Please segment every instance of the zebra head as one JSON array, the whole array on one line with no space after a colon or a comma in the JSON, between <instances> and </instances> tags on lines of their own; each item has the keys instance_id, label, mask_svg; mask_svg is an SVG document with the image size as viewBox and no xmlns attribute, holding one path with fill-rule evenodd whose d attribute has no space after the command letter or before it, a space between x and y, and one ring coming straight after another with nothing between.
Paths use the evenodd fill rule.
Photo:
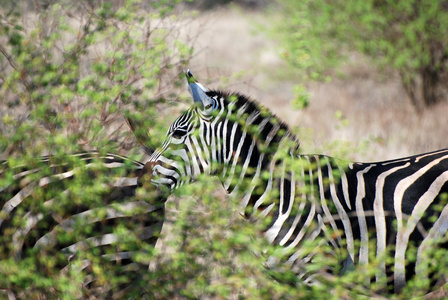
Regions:
<instances>
[{"instance_id":1,"label":"zebra head","mask_svg":"<svg viewBox=\"0 0 448 300\"><path fill-rule=\"evenodd\" d=\"M155 186L167 186L171 191L185 184L195 180L200 174L218 175L227 191L231 192L237 183L239 177L250 177L268 167L273 154L278 148L278 144L286 137L293 140L296 147L298 143L285 124L280 121L265 108L244 96L240 94L233 94L225 92L208 90L194 78L190 71L185 72L188 89L194 102L191 107L174 121L167 132L166 138L161 147L152 154L145 169L150 173L150 180Z\"/></svg>"},{"instance_id":2,"label":"zebra head","mask_svg":"<svg viewBox=\"0 0 448 300\"><path fill-rule=\"evenodd\" d=\"M210 141L210 135L204 134L204 131L210 130L210 126L214 113L220 105L215 97L210 96L208 89L195 80L190 71L185 72L187 88L195 103L171 124L166 134L166 138L162 145L151 155L147 163L146 169L151 173L150 179L152 184L158 186L166 186L171 191L183 185L195 180L199 174L208 174L211 172Z\"/></svg>"}]
</instances>

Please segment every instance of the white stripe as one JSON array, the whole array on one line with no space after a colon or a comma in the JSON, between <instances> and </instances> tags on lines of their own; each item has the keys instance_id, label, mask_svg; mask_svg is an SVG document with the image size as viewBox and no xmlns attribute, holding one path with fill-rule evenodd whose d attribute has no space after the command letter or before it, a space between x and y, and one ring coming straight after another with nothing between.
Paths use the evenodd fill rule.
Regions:
<instances>
[{"instance_id":1,"label":"white stripe","mask_svg":"<svg viewBox=\"0 0 448 300\"><path fill-rule=\"evenodd\" d=\"M217 153L216 156L218 157L214 159L217 160L218 164L222 164L221 158L222 154L222 146L223 140L221 136L221 132L222 124L224 123L220 122L217 127L216 133L217 139Z\"/></svg>"},{"instance_id":2,"label":"white stripe","mask_svg":"<svg viewBox=\"0 0 448 300\"><path fill-rule=\"evenodd\" d=\"M355 200L355 207L358 220L360 228L361 242L359 254L359 264L368 264L368 231L367 227L365 214L362 202L366 195L365 185L365 181L363 177L365 173L366 173L373 167L377 165L373 164L367 167L361 171L357 172L356 175L358 183L357 188L357 192Z\"/></svg>"},{"instance_id":3,"label":"white stripe","mask_svg":"<svg viewBox=\"0 0 448 300\"><path fill-rule=\"evenodd\" d=\"M192 162L192 164L189 169L191 170L190 173L193 178L194 178L200 174L200 170L198 162L195 156L195 153L193 147L194 147L191 143L190 139L186 139L185 142L185 144L188 150L188 152L191 156L191 159L187 159L188 162Z\"/></svg>"},{"instance_id":4,"label":"white stripe","mask_svg":"<svg viewBox=\"0 0 448 300\"><path fill-rule=\"evenodd\" d=\"M448 155L448 150L446 149L443 150L431 153L428 153L420 155L417 157L416 157L415 161L416 163L420 161L418 160L428 157L438 155L442 153L447 153ZM445 158L447 157L446 155Z\"/></svg>"},{"instance_id":5,"label":"white stripe","mask_svg":"<svg viewBox=\"0 0 448 300\"><path fill-rule=\"evenodd\" d=\"M299 207L292 225L287 233L279 243L280 246L284 246L285 243L290 239L300 220L302 216L303 211L307 203L307 198L305 189L306 185L304 181L305 176L304 171L304 169L301 165L301 175L300 179L297 183L298 191L302 191L301 195L297 197L297 202L299 203ZM294 198L296 198L295 195Z\"/></svg>"},{"instance_id":6,"label":"white stripe","mask_svg":"<svg viewBox=\"0 0 448 300\"><path fill-rule=\"evenodd\" d=\"M272 243L279 233L284 223L290 215L294 202L295 186L294 178L294 174L292 171L290 184L291 186L291 193L289 199L289 204L286 213L282 214L283 208L286 202L284 197L285 185L284 187L285 181L285 163L283 162L282 174L280 181L280 195L278 212L278 216L273 225L266 231L266 235L270 243Z\"/></svg>"},{"instance_id":7,"label":"white stripe","mask_svg":"<svg viewBox=\"0 0 448 300\"><path fill-rule=\"evenodd\" d=\"M312 221L313 221L316 211L316 203L313 202L311 205L310 211L304 224L297 235L292 243L288 245L285 249L288 250L295 248L302 239L304 236L306 232L310 227ZM320 231L320 228L317 228L316 231Z\"/></svg>"},{"instance_id":8,"label":"white stripe","mask_svg":"<svg viewBox=\"0 0 448 300\"><path fill-rule=\"evenodd\" d=\"M227 114L223 127L224 125L223 132L223 160L224 168L223 166L222 176L226 176L225 175L227 171L228 163L230 159L232 151L234 134L234 130L236 130L236 124L233 125L231 132L229 146L230 144L230 149L227 149L227 132L229 120L230 117L232 112L232 107L236 104L233 102L228 105L228 108Z\"/></svg>"},{"instance_id":9,"label":"white stripe","mask_svg":"<svg viewBox=\"0 0 448 300\"><path fill-rule=\"evenodd\" d=\"M254 203L253 213L254 215L257 211L259 206L261 206L268 197L270 197L270 194L272 190L273 179L273 175L275 166L275 160L272 160L269 165L269 172L270 176L267 183L265 190L258 200L257 200L255 204Z\"/></svg>"},{"instance_id":10,"label":"white stripe","mask_svg":"<svg viewBox=\"0 0 448 300\"><path fill-rule=\"evenodd\" d=\"M243 181L247 171L248 171L249 164L252 156L253 150L255 148L255 144L256 144L255 140L252 140L252 142L247 153L246 159L242 167L239 180L237 184L238 187ZM252 181L253 183L253 180Z\"/></svg>"},{"instance_id":11,"label":"white stripe","mask_svg":"<svg viewBox=\"0 0 448 300\"><path fill-rule=\"evenodd\" d=\"M420 197L411 214L405 226L400 227L397 233L397 242L395 256L395 265L394 290L395 292L399 292L406 284L405 277L405 254L411 233L412 233L426 210L440 192L441 189L448 180L448 171L446 171L438 176L433 182L427 191ZM442 228L446 231L446 227Z\"/></svg>"},{"instance_id":12,"label":"white stripe","mask_svg":"<svg viewBox=\"0 0 448 300\"><path fill-rule=\"evenodd\" d=\"M275 203L271 203L269 206L262 211L260 212L259 216L261 219L267 216L272 209L275 205Z\"/></svg>"},{"instance_id":13,"label":"white stripe","mask_svg":"<svg viewBox=\"0 0 448 300\"><path fill-rule=\"evenodd\" d=\"M338 165L340 172L341 170L341 176L340 180L341 180L343 194L345 202L347 206L350 210L352 209L350 199L348 187L348 181L345 170L339 166Z\"/></svg>"},{"instance_id":14,"label":"white stripe","mask_svg":"<svg viewBox=\"0 0 448 300\"><path fill-rule=\"evenodd\" d=\"M407 246L407 242L405 238L405 234L406 228L404 228L403 220L402 203L404 194L409 187L418 179L425 173L434 166L438 164L442 160L447 158L445 157L439 157L441 158L432 161L423 167L413 174L401 180L397 185L394 194L394 209L397 221L397 231L396 246L395 259L394 290L399 291L404 287L405 283L405 268L404 255L401 254L405 252Z\"/></svg>"},{"instance_id":15,"label":"white stripe","mask_svg":"<svg viewBox=\"0 0 448 300\"><path fill-rule=\"evenodd\" d=\"M191 138L192 144L196 150L197 156L198 157L204 171L205 174L209 168L208 167L207 163L204 159L202 155L202 149L198 141L194 135L191 135Z\"/></svg>"},{"instance_id":16,"label":"white stripe","mask_svg":"<svg viewBox=\"0 0 448 300\"><path fill-rule=\"evenodd\" d=\"M222 125L222 122L217 123L221 118L223 114L225 111L224 98L220 98L220 109L219 113L215 116L213 122L211 123L212 135L211 147L212 161L215 162L221 163L221 157L220 159L222 141L221 140L220 133Z\"/></svg>"},{"instance_id":17,"label":"white stripe","mask_svg":"<svg viewBox=\"0 0 448 300\"><path fill-rule=\"evenodd\" d=\"M235 142L234 140L237 128L238 128L238 124L236 123L234 123L232 127L230 141L230 145L229 143L230 149L227 149L226 163L227 162L229 162L232 157L234 142Z\"/></svg>"},{"instance_id":18,"label":"white stripe","mask_svg":"<svg viewBox=\"0 0 448 300\"><path fill-rule=\"evenodd\" d=\"M380 165L382 166L386 166L392 164L400 163L404 162L408 162L412 159L408 158L401 158L403 159L399 159L385 162L381 162Z\"/></svg>"},{"instance_id":19,"label":"white stripe","mask_svg":"<svg viewBox=\"0 0 448 300\"><path fill-rule=\"evenodd\" d=\"M322 165L321 167L320 160L322 159L326 160L328 164L328 161L326 157L315 156L317 168L318 176L319 193L321 205L321 207L325 215L325 221L330 223L331 227L332 227L333 233L338 233L338 228L331 213L330 212L326 202L325 196L324 185L322 170ZM338 234L337 239L340 246L342 242L341 238ZM329 239L330 243L332 243L333 246L337 248L337 246L334 242L333 239Z\"/></svg>"},{"instance_id":20,"label":"white stripe","mask_svg":"<svg viewBox=\"0 0 448 300\"><path fill-rule=\"evenodd\" d=\"M350 257L354 262L354 240L353 233L351 225L350 220L337 195L335 183L335 180L333 176L332 169L331 165L329 161L327 161L327 166L329 170L330 190L331 196L335 205L344 227L344 232L346 237L347 249ZM345 175L345 172L342 172L342 175Z\"/></svg>"},{"instance_id":21,"label":"white stripe","mask_svg":"<svg viewBox=\"0 0 448 300\"><path fill-rule=\"evenodd\" d=\"M206 163L209 167L211 164L210 145L210 124L209 122L205 122L201 120L199 128L199 136L203 147L201 147L202 153L204 153L205 161L206 159ZM206 128L207 130L207 134L204 140L205 130ZM204 170L206 169L205 167Z\"/></svg>"},{"instance_id":22,"label":"white stripe","mask_svg":"<svg viewBox=\"0 0 448 300\"><path fill-rule=\"evenodd\" d=\"M234 155L233 156L233 160L231 170L227 179L225 183L224 184L224 188L227 189L230 187L234 175L235 173L237 163L238 164L242 147L246 138L246 131L243 131L240 141L239 141L237 149ZM233 151L231 151L230 153L232 156Z\"/></svg>"},{"instance_id":23,"label":"white stripe","mask_svg":"<svg viewBox=\"0 0 448 300\"><path fill-rule=\"evenodd\" d=\"M243 216L245 215L245 210L252 195L254 188L255 190L257 180L259 179L261 172L261 163L263 158L263 154L261 154L258 161L257 166L256 172L253 178L249 189L238 205L238 209L239 213ZM253 209L252 216L254 216L255 209Z\"/></svg>"},{"instance_id":24,"label":"white stripe","mask_svg":"<svg viewBox=\"0 0 448 300\"><path fill-rule=\"evenodd\" d=\"M411 164L408 161L406 164L393 168L392 168L387 171L380 174L377 179L375 187L375 197L373 206L377 239L377 251L376 258L377 256L380 272L381 273L376 275L376 281L379 283L386 275L386 264L384 255L386 250L386 227L385 214L383 204L384 201L383 196L383 190L386 177L392 174L401 169L406 168Z\"/></svg>"},{"instance_id":25,"label":"white stripe","mask_svg":"<svg viewBox=\"0 0 448 300\"><path fill-rule=\"evenodd\" d=\"M180 157L182 159L182 163L178 163L174 165L180 174L181 184L182 186L183 184L186 179L188 183L188 179L191 178L191 172L189 164L189 160L190 160L187 153L185 149L180 149L178 150L171 150L170 153L174 156ZM162 159L159 161L163 161Z\"/></svg>"}]
</instances>

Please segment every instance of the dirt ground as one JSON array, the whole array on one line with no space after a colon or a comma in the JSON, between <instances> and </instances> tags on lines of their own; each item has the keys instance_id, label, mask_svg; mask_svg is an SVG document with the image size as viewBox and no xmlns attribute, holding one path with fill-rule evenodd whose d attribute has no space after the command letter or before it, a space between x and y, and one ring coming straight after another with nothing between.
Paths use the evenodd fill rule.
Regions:
<instances>
[{"instance_id":1,"label":"dirt ground","mask_svg":"<svg viewBox=\"0 0 448 300\"><path fill-rule=\"evenodd\" d=\"M293 85L300 83L298 79L287 75L288 67L279 55L282 50L282 46L267 38L265 34L257 29L257 24L270 25L264 15L259 12L241 11L234 9L226 9L202 14L184 29L189 33L200 32L196 43L195 56L191 63L190 68L197 78L211 88L222 88L247 94L264 104L283 120L295 128L301 141L303 153L321 153L358 161L373 161L390 159L448 147L448 123L447 119L448 103L439 105L421 113L416 113L409 100L402 86L398 75L391 71L383 75L358 57L349 62L344 68L344 77L335 79L329 83L308 84L308 89L311 94L310 106L302 111L293 110L290 103L293 98Z\"/></svg>"}]
</instances>

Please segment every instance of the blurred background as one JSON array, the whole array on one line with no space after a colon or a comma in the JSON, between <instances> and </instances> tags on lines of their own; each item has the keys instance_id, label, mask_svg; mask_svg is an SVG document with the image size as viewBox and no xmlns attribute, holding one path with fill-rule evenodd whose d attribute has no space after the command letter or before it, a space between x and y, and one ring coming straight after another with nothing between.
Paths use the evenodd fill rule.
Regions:
<instances>
[{"instance_id":1,"label":"blurred background","mask_svg":"<svg viewBox=\"0 0 448 300\"><path fill-rule=\"evenodd\" d=\"M448 22L447 1L435 1L430 4L419 1L399 1L395 4L376 0L363 4L354 1L308 1L280 0L275 2L246 0L232 1L138 1L134 3L127 1L82 1L75 5L66 1L32 0L14 2L2 1L1 63L3 72L0 81L2 89L0 134L7 138L28 117L33 105L48 96L48 88L58 86L57 73L74 74L65 76L69 93L60 92L67 100L62 101L58 93L51 91L53 102L42 118L54 115L61 120L64 112L70 111L74 123L73 114L83 111L75 99L85 103L91 95L80 93L79 77L88 78L85 82L97 91L102 106L97 108L102 114L101 124L109 134L118 128L110 129L111 119L104 118L107 100L122 95L128 86L141 90L130 92L142 103L163 96L167 100L177 102L168 109L158 110L157 115L175 115L190 104L176 96L169 98L167 94L185 95L179 75L183 68L189 68L199 80L211 88L242 92L263 103L294 129L301 141L303 153L316 152L358 161L386 160L447 147L448 128L446 118L448 111L447 76ZM117 83L117 62L122 59L121 76L134 77L135 81L124 86L113 95L103 95L108 85ZM120 143L130 142L118 149L135 149L131 136L111 138ZM91 137L79 139L80 148L98 148ZM11 144L5 138L0 145L3 160L11 152ZM94 24L94 16L103 18L104 26L81 31ZM107 75L106 82L92 82L92 75ZM130 58L138 47L146 47L146 53ZM16 122L11 119L19 107L22 111ZM136 83L141 79L148 81L151 75L157 82ZM68 65L70 54L73 62L80 64L76 68ZM155 124L169 123L173 119L163 118ZM103 17L92 12L96 9L103 9ZM47 78L42 83L38 79L43 72ZM107 108L107 114L113 115L116 110ZM132 21L141 25L137 31ZM43 124L45 130L55 125ZM123 13L132 7L130 16ZM43 95L35 96L39 88ZM144 41L145 25L148 32ZM130 36L123 35L128 29Z\"/></svg>"},{"instance_id":2,"label":"blurred background","mask_svg":"<svg viewBox=\"0 0 448 300\"><path fill-rule=\"evenodd\" d=\"M446 118L448 111L447 76L447 40L442 19L447 13L447 1L439 1L429 8L420 1L399 1L394 8L387 2L377 1L361 4L351 1L290 1L284 0L268 6L266 2L244 1L233 1L234 5L215 5L214 10L203 11L195 22L204 22L197 41L198 49L189 66L203 82L211 81L209 86L239 91L249 95L266 105L295 130L302 144L302 152L307 153L315 152L335 156L341 155L351 160L364 161L386 160L447 147L448 128ZM437 98L433 101L423 98L424 91L434 89ZM432 87L422 85L428 76L439 80ZM213 5L208 0L204 3L205 8ZM433 75L426 75L426 69L433 70Z\"/></svg>"}]
</instances>

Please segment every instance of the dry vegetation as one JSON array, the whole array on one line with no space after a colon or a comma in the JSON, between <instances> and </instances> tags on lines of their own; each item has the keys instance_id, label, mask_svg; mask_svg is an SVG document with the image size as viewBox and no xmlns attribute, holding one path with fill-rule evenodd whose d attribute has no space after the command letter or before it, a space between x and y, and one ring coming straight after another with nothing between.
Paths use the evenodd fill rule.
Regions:
<instances>
[{"instance_id":1,"label":"dry vegetation","mask_svg":"<svg viewBox=\"0 0 448 300\"><path fill-rule=\"evenodd\" d=\"M259 11L226 8L202 13L195 18L171 20L166 26L176 34L173 39L177 38L195 46L194 57L189 66L197 78L211 88L220 88L244 93L265 104L281 118L295 129L302 143L302 153L322 153L334 156L342 156L350 160L363 161L385 160L448 147L447 137L446 115L448 111L448 102L419 113L412 107L397 74L391 71L382 72L369 65L360 55L354 55L351 61L344 67L342 76L335 78L332 82L309 84L308 89L311 95L310 106L302 111L294 110L290 104L293 97L293 85L300 83L280 56L282 49L280 45L266 37L258 25L269 26L269 17ZM173 91L174 78L172 74L163 80L159 94L167 94ZM183 106L161 112L170 114L172 119L164 120L167 124L191 103L187 103ZM100 55L104 52L102 47L98 46L92 50L91 61L95 61L94 55ZM34 17L29 11L25 24L32 27Z\"/></svg>"},{"instance_id":2,"label":"dry vegetation","mask_svg":"<svg viewBox=\"0 0 448 300\"><path fill-rule=\"evenodd\" d=\"M207 82L210 88L224 88L245 93L265 104L290 125L298 128L298 134L303 146L303 152L317 152L335 156L341 155L349 159L360 161L370 161L390 159L448 147L448 129L446 118L448 111L448 103L442 104L423 112L417 113L411 105L398 77L394 72L380 72L356 54L344 68L344 74L331 82L308 85L311 95L310 106L303 111L292 110L290 103L293 85L299 83L289 74L288 65L278 57L282 50L278 44L269 40L256 28L256 24L268 25L268 17L260 13L234 10L222 10L203 14L195 22L201 23L201 32L196 46L197 54L189 66L201 81ZM194 23L189 25L192 31L198 25Z\"/></svg>"}]
</instances>

